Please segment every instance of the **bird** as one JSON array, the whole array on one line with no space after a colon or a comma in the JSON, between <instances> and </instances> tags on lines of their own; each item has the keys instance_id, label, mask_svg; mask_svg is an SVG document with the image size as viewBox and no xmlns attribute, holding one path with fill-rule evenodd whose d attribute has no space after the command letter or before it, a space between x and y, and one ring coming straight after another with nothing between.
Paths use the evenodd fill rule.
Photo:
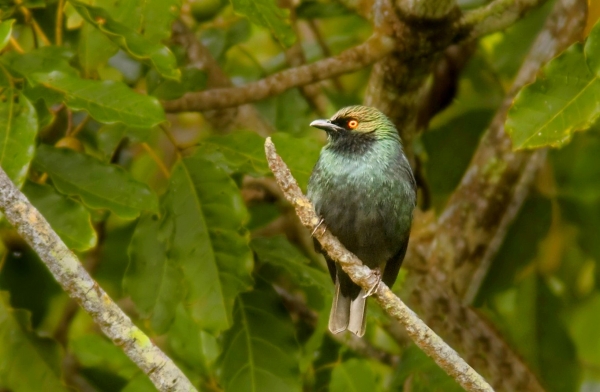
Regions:
<instances>
[{"instance_id":1,"label":"bird","mask_svg":"<svg viewBox=\"0 0 600 392\"><path fill-rule=\"evenodd\" d=\"M394 125L387 116L375 108L364 106L349 106L341 109L330 118L311 121L310 126L323 130L327 135L327 143L322 149L310 177L307 189L307 195L320 219L318 227L322 224L350 251L378 275L377 285L367 292L353 282L340 266L324 254L331 277L336 286L328 326L331 333L339 333L347 330L360 337L364 335L366 327L366 302L368 297L381 281L391 288L396 279L407 249L414 210L416 203L416 182L410 165L405 155L400 137ZM315 240L316 251L323 253L319 243Z\"/></svg>"}]
</instances>

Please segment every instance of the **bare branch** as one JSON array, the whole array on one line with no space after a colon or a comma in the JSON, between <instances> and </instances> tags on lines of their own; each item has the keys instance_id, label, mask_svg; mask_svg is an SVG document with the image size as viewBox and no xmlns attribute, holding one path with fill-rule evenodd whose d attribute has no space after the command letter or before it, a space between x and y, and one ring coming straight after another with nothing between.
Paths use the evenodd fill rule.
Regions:
<instances>
[{"instance_id":1,"label":"bare branch","mask_svg":"<svg viewBox=\"0 0 600 392\"><path fill-rule=\"evenodd\" d=\"M377 286L374 296L377 301L386 311L406 328L408 334L425 353L433 358L435 362L464 388L468 391L494 391L487 382L468 365L465 361L410 310L382 281ZM317 229L319 220L310 201L304 196L286 165L278 155L271 140L267 138L265 144L266 153L269 166L288 201L295 207L297 214L304 226L311 230ZM357 257L347 250L327 229L323 228L315 232L314 236L332 259L338 262L355 283L367 290L377 284L377 277Z\"/></svg>"},{"instance_id":2,"label":"bare branch","mask_svg":"<svg viewBox=\"0 0 600 392\"><path fill-rule=\"evenodd\" d=\"M78 302L107 336L128 355L137 366L148 375L159 391L179 392L197 391L179 368L129 319L98 284L91 278L73 252L69 250L45 219L14 185L4 171L0 168L0 209L4 212L7 219L34 250L49 269L57 281L70 296Z\"/></svg>"},{"instance_id":3,"label":"bare branch","mask_svg":"<svg viewBox=\"0 0 600 392\"><path fill-rule=\"evenodd\" d=\"M532 50L518 74L511 90L492 122L491 126L484 136L460 184L451 197L439 220L431 257L429 263L438 267L441 273L441 280L462 299L473 277L485 258L489 260L492 255L487 251L490 243L501 243L505 230L501 229L507 225L509 220L503 218L508 212L511 217L524 200L517 187L532 158L532 152L513 151L511 142L504 130L504 124L507 112L517 91L526 84L531 82L542 65L578 39L585 23L587 5L584 0L561 0L557 4L546 25L532 46ZM486 275L482 270L478 275Z\"/></svg>"},{"instance_id":4,"label":"bare branch","mask_svg":"<svg viewBox=\"0 0 600 392\"><path fill-rule=\"evenodd\" d=\"M457 30L469 31L469 38L474 39L490 33L502 30L508 27L521 18L530 10L543 4L547 0L495 0L490 3L480 8L464 13L456 25Z\"/></svg>"},{"instance_id":5,"label":"bare branch","mask_svg":"<svg viewBox=\"0 0 600 392\"><path fill-rule=\"evenodd\" d=\"M328 79L343 74L359 70L377 61L389 53L394 49L394 41L388 37L379 35L374 35L365 42L334 57L325 59L312 64L286 70L242 87L218 88L196 93L189 93L177 100L163 102L166 112L200 111L227 108L256 101L279 94L291 88L314 83L321 80Z\"/></svg>"}]
</instances>

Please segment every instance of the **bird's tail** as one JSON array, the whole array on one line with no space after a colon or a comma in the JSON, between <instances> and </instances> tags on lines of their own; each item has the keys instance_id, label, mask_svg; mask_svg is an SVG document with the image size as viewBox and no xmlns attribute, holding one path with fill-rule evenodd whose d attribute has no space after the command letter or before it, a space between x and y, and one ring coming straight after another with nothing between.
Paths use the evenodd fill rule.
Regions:
<instances>
[{"instance_id":1,"label":"bird's tail","mask_svg":"<svg viewBox=\"0 0 600 392\"><path fill-rule=\"evenodd\" d=\"M329 325L329 330L333 333L339 333L343 331L348 330L361 338L364 335L366 327L366 303L365 292L361 289L357 296L353 299L350 295L346 295L341 291L339 280L336 280L336 284L335 293L330 314Z\"/></svg>"}]
</instances>

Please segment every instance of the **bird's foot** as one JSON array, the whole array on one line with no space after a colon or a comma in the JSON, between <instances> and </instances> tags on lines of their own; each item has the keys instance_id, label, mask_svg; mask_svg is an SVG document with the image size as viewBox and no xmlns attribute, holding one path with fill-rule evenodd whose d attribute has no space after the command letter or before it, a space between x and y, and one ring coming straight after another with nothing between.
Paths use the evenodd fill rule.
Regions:
<instances>
[{"instance_id":1,"label":"bird's foot","mask_svg":"<svg viewBox=\"0 0 600 392\"><path fill-rule=\"evenodd\" d=\"M373 272L376 276L377 280L375 284L371 287L363 297L364 298L366 298L370 296L376 291L378 287L381 282L382 278L380 271L377 269L375 270L373 270Z\"/></svg>"},{"instance_id":2,"label":"bird's foot","mask_svg":"<svg viewBox=\"0 0 600 392\"><path fill-rule=\"evenodd\" d=\"M318 223L315 227L311 233L311 238L323 223L324 222L324 218L321 218Z\"/></svg>"}]
</instances>

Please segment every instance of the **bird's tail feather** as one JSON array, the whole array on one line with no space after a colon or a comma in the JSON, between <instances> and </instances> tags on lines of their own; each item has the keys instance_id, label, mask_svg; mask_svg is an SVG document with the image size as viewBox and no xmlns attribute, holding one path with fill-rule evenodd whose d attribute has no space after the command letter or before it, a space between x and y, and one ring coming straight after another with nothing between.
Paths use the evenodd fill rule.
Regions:
<instances>
[{"instance_id":1,"label":"bird's tail feather","mask_svg":"<svg viewBox=\"0 0 600 392\"><path fill-rule=\"evenodd\" d=\"M349 296L343 295L338 281L336 281L336 288L329 320L329 330L333 333L339 333L348 330L360 337L364 335L366 327L366 302L365 293L362 289L354 299Z\"/></svg>"}]
</instances>

